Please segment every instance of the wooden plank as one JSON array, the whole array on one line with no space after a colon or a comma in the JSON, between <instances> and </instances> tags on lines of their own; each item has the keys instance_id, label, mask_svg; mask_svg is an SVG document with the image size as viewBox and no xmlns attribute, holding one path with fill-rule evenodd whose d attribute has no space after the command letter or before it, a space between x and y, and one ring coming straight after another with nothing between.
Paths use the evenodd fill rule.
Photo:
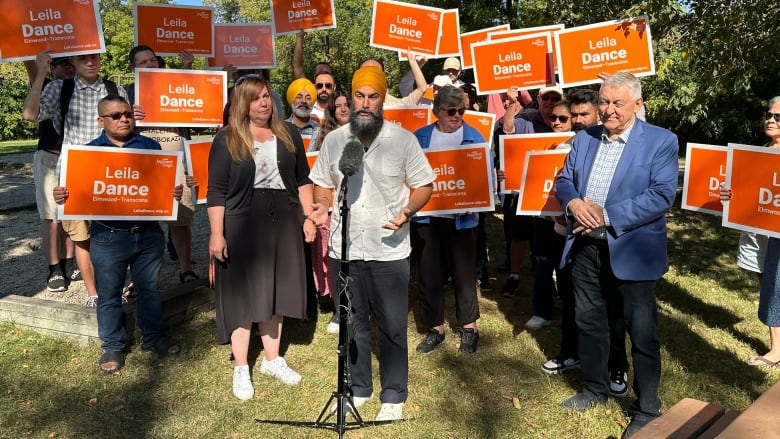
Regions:
<instances>
[{"instance_id":1,"label":"wooden plank","mask_svg":"<svg viewBox=\"0 0 780 439\"><path fill-rule=\"evenodd\" d=\"M738 417L742 412L737 410L727 410L726 413L713 423L704 433L700 435L698 439L713 439L717 437L726 427Z\"/></svg>"},{"instance_id":2,"label":"wooden plank","mask_svg":"<svg viewBox=\"0 0 780 439\"><path fill-rule=\"evenodd\" d=\"M687 439L696 438L724 414L725 410L720 406L689 398L684 398L659 417L649 423L631 438L634 439L659 439L663 438L674 439Z\"/></svg>"},{"instance_id":3,"label":"wooden plank","mask_svg":"<svg viewBox=\"0 0 780 439\"><path fill-rule=\"evenodd\" d=\"M717 436L718 439L749 439L756 438L767 439L780 438L780 416L778 416L778 407L780 407L780 382L777 382L746 409Z\"/></svg>"}]
</instances>

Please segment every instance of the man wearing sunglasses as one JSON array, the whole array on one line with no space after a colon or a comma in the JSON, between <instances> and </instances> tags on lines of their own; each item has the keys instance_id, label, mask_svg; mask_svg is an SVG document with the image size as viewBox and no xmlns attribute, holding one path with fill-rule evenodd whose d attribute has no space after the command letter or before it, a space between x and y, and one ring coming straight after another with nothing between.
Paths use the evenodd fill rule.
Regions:
<instances>
[{"instance_id":1,"label":"man wearing sunglasses","mask_svg":"<svg viewBox=\"0 0 780 439\"><path fill-rule=\"evenodd\" d=\"M99 361L100 369L106 372L115 372L123 367L126 348L125 320L122 305L122 293L128 265L134 282L137 296L138 324L142 334L142 348L153 351L160 357L179 353L179 346L164 335L160 293L158 287L159 274L162 262L165 238L158 221L126 220L92 220L90 226L90 233L92 237L91 254L99 296L97 303L98 334L102 343L103 353ZM162 150L160 144L152 139L134 133L134 115L129 103L121 96L107 96L99 101L97 123L103 130L101 134L86 145L154 150ZM55 201L61 204L67 201L69 194L66 187L56 186L53 192ZM181 199L182 185L171 187L173 198Z\"/></svg>"},{"instance_id":2,"label":"man wearing sunglasses","mask_svg":"<svg viewBox=\"0 0 780 439\"><path fill-rule=\"evenodd\" d=\"M311 110L311 118L316 122L321 125L325 118L325 113L330 97L336 89L336 84L334 78L330 72L318 72L315 77L316 100Z\"/></svg>"}]
</instances>

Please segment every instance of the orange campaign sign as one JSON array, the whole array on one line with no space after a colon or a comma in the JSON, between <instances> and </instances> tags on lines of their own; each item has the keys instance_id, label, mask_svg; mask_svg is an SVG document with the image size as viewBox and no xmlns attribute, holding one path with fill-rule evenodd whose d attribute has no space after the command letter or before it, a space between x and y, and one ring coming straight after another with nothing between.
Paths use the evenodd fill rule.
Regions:
<instances>
[{"instance_id":1,"label":"orange campaign sign","mask_svg":"<svg viewBox=\"0 0 780 439\"><path fill-rule=\"evenodd\" d=\"M492 32L505 31L510 29L509 24L506 24L497 26L460 34L461 56L462 69L472 68L474 66L471 54L471 46L472 44L488 40L488 34Z\"/></svg>"},{"instance_id":2,"label":"orange campaign sign","mask_svg":"<svg viewBox=\"0 0 780 439\"><path fill-rule=\"evenodd\" d=\"M458 9L443 10L441 32L439 44L438 53L430 57L440 58L447 57L461 57L459 13ZM398 51L398 59L401 61L407 60L406 51Z\"/></svg>"},{"instance_id":3,"label":"orange campaign sign","mask_svg":"<svg viewBox=\"0 0 780 439\"><path fill-rule=\"evenodd\" d=\"M68 188L69 199L58 207L58 218L66 220L76 219L153 220L175 220L178 212L178 205L173 196L174 186L182 184L180 180L182 151L166 151L94 146L63 145L60 185Z\"/></svg>"},{"instance_id":4,"label":"orange campaign sign","mask_svg":"<svg viewBox=\"0 0 780 439\"><path fill-rule=\"evenodd\" d=\"M310 135L301 135L301 136L303 143L305 152L306 151L308 151L311 145L312 141L312 136Z\"/></svg>"},{"instance_id":5,"label":"orange campaign sign","mask_svg":"<svg viewBox=\"0 0 780 439\"><path fill-rule=\"evenodd\" d=\"M552 39L556 33L566 27L562 24L552 25L518 29L494 32L490 32L488 35L488 40L495 40L506 39L514 37L528 35L538 33L548 33ZM557 72L557 59L555 51L555 46L551 46L552 50L553 67Z\"/></svg>"},{"instance_id":6,"label":"orange campaign sign","mask_svg":"<svg viewBox=\"0 0 780 439\"><path fill-rule=\"evenodd\" d=\"M411 50L424 55L436 55L439 47L443 10L430 7L388 0L374 0L370 39L370 46L397 51L404 51Z\"/></svg>"},{"instance_id":7,"label":"orange campaign sign","mask_svg":"<svg viewBox=\"0 0 780 439\"><path fill-rule=\"evenodd\" d=\"M488 144L471 144L467 145L431 149L427 148L423 150L436 175L436 179L433 183L433 192L427 204L418 212L422 215L429 215L487 211L495 210L491 179L492 171Z\"/></svg>"},{"instance_id":8,"label":"orange campaign sign","mask_svg":"<svg viewBox=\"0 0 780 439\"><path fill-rule=\"evenodd\" d=\"M720 184L725 182L727 163L727 154L728 148L724 146L689 143L687 145L681 208L721 216L723 207L719 196Z\"/></svg>"},{"instance_id":9,"label":"orange campaign sign","mask_svg":"<svg viewBox=\"0 0 780 439\"><path fill-rule=\"evenodd\" d=\"M334 4L333 0L271 0L271 13L275 28L275 34L280 35L294 33L301 30L310 31L326 29L332 29L336 27L336 18Z\"/></svg>"},{"instance_id":10,"label":"orange campaign sign","mask_svg":"<svg viewBox=\"0 0 780 439\"><path fill-rule=\"evenodd\" d=\"M38 53L49 48L52 56L67 56L106 51L97 0L85 0L66 2L59 0L26 0L4 2L0 16L0 61L7 62L29 60L35 59Z\"/></svg>"},{"instance_id":11,"label":"orange campaign sign","mask_svg":"<svg viewBox=\"0 0 780 439\"><path fill-rule=\"evenodd\" d=\"M152 3L140 3L136 2L134 6L135 45L145 45L153 48L158 55L177 55L185 49L194 55L206 56L210 57L214 56L214 9L210 7L182 6Z\"/></svg>"},{"instance_id":12,"label":"orange campaign sign","mask_svg":"<svg viewBox=\"0 0 780 439\"><path fill-rule=\"evenodd\" d=\"M728 148L726 186L731 188L733 195L730 201L724 204L722 223L723 226L780 238L780 168L780 149L729 143Z\"/></svg>"},{"instance_id":13,"label":"orange campaign sign","mask_svg":"<svg viewBox=\"0 0 780 439\"><path fill-rule=\"evenodd\" d=\"M529 35L498 40L479 42L471 45L471 55L474 62L474 73L479 94L501 93L514 86L521 90L540 88L554 82L551 55L551 38L549 33L538 33Z\"/></svg>"},{"instance_id":14,"label":"orange campaign sign","mask_svg":"<svg viewBox=\"0 0 780 439\"><path fill-rule=\"evenodd\" d=\"M563 166L568 151L560 150L547 150L543 151L527 151L519 193L516 215L542 215L549 216L560 215L563 211L555 196L554 183L556 178Z\"/></svg>"},{"instance_id":15,"label":"orange campaign sign","mask_svg":"<svg viewBox=\"0 0 780 439\"><path fill-rule=\"evenodd\" d=\"M414 132L428 124L429 119L430 107L423 105L415 106L387 106L383 108L383 112L384 120L398 125L411 132Z\"/></svg>"},{"instance_id":16,"label":"orange campaign sign","mask_svg":"<svg viewBox=\"0 0 780 439\"><path fill-rule=\"evenodd\" d=\"M208 176L208 159L213 139L201 139L197 140L184 140L184 149L188 173L197 181L197 185L191 188L193 192L192 198L198 204L204 204L207 200ZM190 189L185 187L185 190Z\"/></svg>"},{"instance_id":17,"label":"orange campaign sign","mask_svg":"<svg viewBox=\"0 0 780 439\"><path fill-rule=\"evenodd\" d=\"M309 165L309 169L312 169L319 155L319 151L315 151L313 152L308 152L306 153L308 165Z\"/></svg>"},{"instance_id":18,"label":"orange campaign sign","mask_svg":"<svg viewBox=\"0 0 780 439\"><path fill-rule=\"evenodd\" d=\"M655 68L649 22L646 16L612 21L561 30L555 34L555 46L560 83L565 87L569 87L602 82L597 75L601 73L613 74L619 71L627 72L639 77L655 74Z\"/></svg>"},{"instance_id":19,"label":"orange campaign sign","mask_svg":"<svg viewBox=\"0 0 780 439\"><path fill-rule=\"evenodd\" d=\"M227 73L223 71L184 70L135 68L135 90L136 102L145 112L145 119L136 121L136 126L167 127L212 127L222 125L224 108L227 101Z\"/></svg>"},{"instance_id":20,"label":"orange campaign sign","mask_svg":"<svg viewBox=\"0 0 780 439\"><path fill-rule=\"evenodd\" d=\"M214 57L208 59L208 65L221 67L232 65L237 69L268 69L277 67L273 23L235 24L214 24Z\"/></svg>"},{"instance_id":21,"label":"orange campaign sign","mask_svg":"<svg viewBox=\"0 0 780 439\"><path fill-rule=\"evenodd\" d=\"M466 110L463 116L463 122L480 132L485 140L489 145L493 145L493 137L496 114L480 112L470 110ZM434 123L438 119L432 111L430 111L429 123Z\"/></svg>"},{"instance_id":22,"label":"orange campaign sign","mask_svg":"<svg viewBox=\"0 0 780 439\"><path fill-rule=\"evenodd\" d=\"M571 138L576 133L570 132L562 132L558 133L544 133L503 135L499 137L499 150L500 164L499 169L503 170L506 178L500 184L500 192L505 193L519 190L522 184L523 172L525 165L526 153L529 151L541 151L554 149L561 143Z\"/></svg>"}]
</instances>

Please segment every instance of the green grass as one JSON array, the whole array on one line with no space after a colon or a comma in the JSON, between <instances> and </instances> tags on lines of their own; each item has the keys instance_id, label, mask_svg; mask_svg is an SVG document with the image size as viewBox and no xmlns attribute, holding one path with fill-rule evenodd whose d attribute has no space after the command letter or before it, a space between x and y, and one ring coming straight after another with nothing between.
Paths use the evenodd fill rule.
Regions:
<instances>
[{"instance_id":1,"label":"green grass","mask_svg":"<svg viewBox=\"0 0 780 439\"><path fill-rule=\"evenodd\" d=\"M101 349L95 344L81 348L8 325L0 326L0 438L66 438L334 438L335 432L255 423L255 418L313 421L336 386L336 336L324 332L330 314L320 314L317 321L287 321L283 338L287 362L304 376L301 384L290 388L255 372L256 395L251 401L241 402L232 397L229 347L215 344L214 313L209 311L172 333L183 345L182 355L161 361L135 347L121 373L105 375L96 368ZM530 277L525 273L520 295L513 300L500 298L501 278L494 292L481 294L480 345L477 355L469 357L457 353L457 336L448 331L445 346L426 357L412 351L423 335L415 327L415 310L409 312L410 375L406 422L346 432L347 438L619 438L633 395L580 415L561 410L559 403L579 389L578 373L550 377L539 369L547 357L557 353L559 336L558 325L529 334L522 325L531 316ZM662 344L663 365L660 396L666 409L684 397L698 398L732 409L742 410L780 377L780 371L770 372L745 364L745 357L767 349L767 330L756 318L758 282L734 266L737 232L720 228L718 218L674 209L671 214L670 243L671 270L658 284L659 327ZM378 373L375 368L375 397L360 410L365 419L373 419L378 409ZM492 249L501 249L500 222L495 218L489 223ZM492 274L503 258L500 250L493 253Z\"/></svg>"},{"instance_id":2,"label":"green grass","mask_svg":"<svg viewBox=\"0 0 780 439\"><path fill-rule=\"evenodd\" d=\"M31 139L29 140L22 140L4 141L0 141L0 154L10 154L26 152L35 152L37 144L37 139Z\"/></svg>"}]
</instances>

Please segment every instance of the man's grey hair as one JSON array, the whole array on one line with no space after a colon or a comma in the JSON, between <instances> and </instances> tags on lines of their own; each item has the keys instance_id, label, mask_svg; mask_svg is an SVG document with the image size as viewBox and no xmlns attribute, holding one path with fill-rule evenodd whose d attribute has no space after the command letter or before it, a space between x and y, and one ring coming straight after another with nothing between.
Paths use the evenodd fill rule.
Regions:
<instances>
[{"instance_id":1,"label":"man's grey hair","mask_svg":"<svg viewBox=\"0 0 780 439\"><path fill-rule=\"evenodd\" d=\"M775 96L770 100L768 104L768 108L770 108L774 105L780 103L780 96Z\"/></svg>"},{"instance_id":2,"label":"man's grey hair","mask_svg":"<svg viewBox=\"0 0 780 439\"><path fill-rule=\"evenodd\" d=\"M465 97L463 90L459 88L449 85L440 88L433 102L433 108L434 112L438 112L442 108L458 106L464 105Z\"/></svg>"},{"instance_id":3,"label":"man's grey hair","mask_svg":"<svg viewBox=\"0 0 780 439\"><path fill-rule=\"evenodd\" d=\"M617 88L622 87L628 87L631 93L632 99L640 99L642 96L641 84L639 78L627 72L617 72L604 80L602 86L608 86Z\"/></svg>"}]
</instances>

